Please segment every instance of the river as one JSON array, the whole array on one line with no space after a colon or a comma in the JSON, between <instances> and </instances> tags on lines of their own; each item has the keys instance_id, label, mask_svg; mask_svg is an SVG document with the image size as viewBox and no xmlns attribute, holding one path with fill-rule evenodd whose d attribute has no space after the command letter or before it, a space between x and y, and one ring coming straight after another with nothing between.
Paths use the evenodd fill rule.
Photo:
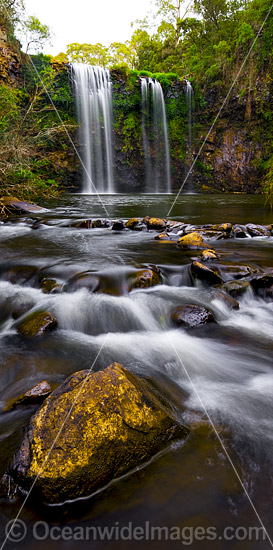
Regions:
<instances>
[{"instance_id":1,"label":"river","mask_svg":"<svg viewBox=\"0 0 273 550\"><path fill-rule=\"evenodd\" d=\"M230 310L205 287L189 285L187 268L197 251L179 251L173 242L155 241L156 231L111 231L108 227L92 229L71 227L75 222L93 218L165 217L175 197L159 195L107 195L102 197L104 207L97 196L70 195L44 204L46 212L14 218L0 226L0 313L1 329L0 400L2 409L9 400L21 394L43 379L56 386L76 370L89 369L107 334L106 344L95 366L95 371L116 361L134 372L155 380L181 410L181 420L191 425L191 435L185 442L173 444L148 464L112 484L97 495L59 507L47 507L30 499L19 515L29 531L22 542L6 542L6 549L78 549L80 545L91 549L150 548L174 549L189 546L200 549L267 549L272 545L260 533L257 542L250 528L264 526L272 536L273 388L272 354L273 344L273 302L248 292L240 300L240 310ZM263 203L263 197L252 195L212 195L187 194L179 196L169 218L193 224L236 223L272 224L272 213ZM246 265L258 270L273 268L273 237L218 240L210 244L221 256L220 265ZM36 408L27 407L0 414L1 476L4 472L21 437L21 431ZM17 334L15 316L21 309L47 309L58 319L58 330L41 338L27 341ZM189 330L172 327L169 313L184 302L210 306L218 323ZM164 275L163 285L128 292L125 283L127 276L138 268L157 265ZM77 274L89 270L104 283L104 293L94 293L67 283ZM20 508L20 498L8 499L2 496L0 506L2 538L6 523L16 516ZM72 536L76 527L90 528L113 528L110 541L102 540L99 530L80 542ZM63 292L45 294L40 286L44 278L55 279ZM128 531L138 527L146 530L146 536L138 539ZM182 540L175 540L174 527L183 534ZM160 537L150 527L164 527ZM204 531L209 528L210 538Z\"/></svg>"}]
</instances>

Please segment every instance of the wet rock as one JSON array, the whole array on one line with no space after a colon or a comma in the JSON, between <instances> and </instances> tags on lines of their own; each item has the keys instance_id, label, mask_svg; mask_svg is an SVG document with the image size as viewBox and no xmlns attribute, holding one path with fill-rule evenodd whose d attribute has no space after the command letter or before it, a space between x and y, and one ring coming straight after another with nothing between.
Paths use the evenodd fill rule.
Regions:
<instances>
[{"instance_id":1,"label":"wet rock","mask_svg":"<svg viewBox=\"0 0 273 550\"><path fill-rule=\"evenodd\" d=\"M219 273L216 269L211 269L206 266L200 262L196 261L194 261L191 266L191 270L193 277L206 282L213 285L217 284L221 284L223 282L221 277Z\"/></svg>"},{"instance_id":2,"label":"wet rock","mask_svg":"<svg viewBox=\"0 0 273 550\"><path fill-rule=\"evenodd\" d=\"M166 227L166 222L163 220L159 218L156 218L152 217L147 220L146 224L148 228L149 229L160 230L164 230Z\"/></svg>"},{"instance_id":3,"label":"wet rock","mask_svg":"<svg viewBox=\"0 0 273 550\"><path fill-rule=\"evenodd\" d=\"M250 281L251 286L256 294L258 294L262 296L265 294L265 289L269 289L273 284L273 273L265 273L252 278Z\"/></svg>"},{"instance_id":4,"label":"wet rock","mask_svg":"<svg viewBox=\"0 0 273 550\"><path fill-rule=\"evenodd\" d=\"M81 220L76 222L70 223L67 225L70 227L86 229L102 228L111 226L109 220L93 219L89 219L87 220Z\"/></svg>"},{"instance_id":5,"label":"wet rock","mask_svg":"<svg viewBox=\"0 0 273 550\"><path fill-rule=\"evenodd\" d=\"M218 259L219 256L217 254L215 250L211 249L205 249L201 254L201 260L204 261L209 261Z\"/></svg>"},{"instance_id":6,"label":"wet rock","mask_svg":"<svg viewBox=\"0 0 273 550\"><path fill-rule=\"evenodd\" d=\"M161 232L163 233L160 233L155 236L155 240L166 241L170 240L170 239L169 235L165 232Z\"/></svg>"},{"instance_id":7,"label":"wet rock","mask_svg":"<svg viewBox=\"0 0 273 550\"><path fill-rule=\"evenodd\" d=\"M250 276L256 273L258 269L254 266L239 265L227 264L221 264L221 273L224 280L226 282L231 281L229 280L234 279L236 280L245 278Z\"/></svg>"},{"instance_id":8,"label":"wet rock","mask_svg":"<svg viewBox=\"0 0 273 550\"><path fill-rule=\"evenodd\" d=\"M239 281L234 280L236 281L231 281L227 282L223 285L222 289L232 296L233 298L237 298L245 294L251 287L250 283L247 281Z\"/></svg>"},{"instance_id":9,"label":"wet rock","mask_svg":"<svg viewBox=\"0 0 273 550\"><path fill-rule=\"evenodd\" d=\"M197 232L192 232L183 236L178 240L177 245L179 248L186 249L200 249L207 248L207 244L204 241L203 237Z\"/></svg>"},{"instance_id":10,"label":"wet rock","mask_svg":"<svg viewBox=\"0 0 273 550\"><path fill-rule=\"evenodd\" d=\"M35 311L27 316L24 320L17 325L17 332L22 335L26 337L34 337L42 335L46 332L51 331L57 328L57 321L50 312L44 311Z\"/></svg>"},{"instance_id":11,"label":"wet rock","mask_svg":"<svg viewBox=\"0 0 273 550\"><path fill-rule=\"evenodd\" d=\"M174 324L178 326L187 326L194 327L204 325L212 322L216 322L213 314L209 310L202 306L190 304L188 305L184 305L180 307L176 308L176 310L171 314L171 318Z\"/></svg>"},{"instance_id":12,"label":"wet rock","mask_svg":"<svg viewBox=\"0 0 273 550\"><path fill-rule=\"evenodd\" d=\"M157 270L151 269L143 269L131 274L129 280L129 290L131 290L135 288L148 288L157 285L161 284L161 279L160 274L155 271Z\"/></svg>"},{"instance_id":13,"label":"wet rock","mask_svg":"<svg viewBox=\"0 0 273 550\"><path fill-rule=\"evenodd\" d=\"M93 272L87 271L85 272L79 273L70 278L63 286L62 290L65 292L73 292L82 288L87 288L90 292L94 292L98 290L100 282L100 279Z\"/></svg>"},{"instance_id":14,"label":"wet rock","mask_svg":"<svg viewBox=\"0 0 273 550\"><path fill-rule=\"evenodd\" d=\"M271 235L271 231L267 228L264 226L257 225L251 224L247 224L246 227L248 232L251 237L256 237L267 236L267 237Z\"/></svg>"},{"instance_id":15,"label":"wet rock","mask_svg":"<svg viewBox=\"0 0 273 550\"><path fill-rule=\"evenodd\" d=\"M17 265L9 267L2 266L0 271L2 272L1 279L9 282L13 284L23 284L30 280L35 274L38 270L37 266L21 265Z\"/></svg>"},{"instance_id":16,"label":"wet rock","mask_svg":"<svg viewBox=\"0 0 273 550\"><path fill-rule=\"evenodd\" d=\"M230 234L233 228L233 225L230 223L221 223L223 224L212 225L211 228L213 230L219 231L223 231L227 233L228 234Z\"/></svg>"},{"instance_id":17,"label":"wet rock","mask_svg":"<svg viewBox=\"0 0 273 550\"><path fill-rule=\"evenodd\" d=\"M113 222L112 226L112 230L115 231L122 231L125 227L124 222L121 220L117 220Z\"/></svg>"},{"instance_id":18,"label":"wet rock","mask_svg":"<svg viewBox=\"0 0 273 550\"><path fill-rule=\"evenodd\" d=\"M45 212L48 210L39 206L35 204L22 201L19 200L14 197L1 197L0 201L4 206L3 210L2 208L2 212L6 215L15 214L19 214L31 212Z\"/></svg>"},{"instance_id":19,"label":"wet rock","mask_svg":"<svg viewBox=\"0 0 273 550\"><path fill-rule=\"evenodd\" d=\"M233 232L232 233L235 238L247 238L247 233L244 226L241 226L236 224L233 228Z\"/></svg>"},{"instance_id":20,"label":"wet rock","mask_svg":"<svg viewBox=\"0 0 273 550\"><path fill-rule=\"evenodd\" d=\"M8 473L23 490L29 490L39 474L34 491L41 500L51 503L56 503L89 495L114 479L147 460L161 449L171 440L185 437L188 432L187 428L178 423L171 408L146 381L132 374L115 362L103 371L96 372L82 371L74 374L70 377L49 396L31 420L20 448L15 456ZM56 430L67 420L55 444ZM72 405L73 413L69 415Z\"/></svg>"},{"instance_id":21,"label":"wet rock","mask_svg":"<svg viewBox=\"0 0 273 550\"><path fill-rule=\"evenodd\" d=\"M145 226L142 224L141 224L138 218L132 218L126 222L125 226L127 229L134 230L143 230L141 229Z\"/></svg>"},{"instance_id":22,"label":"wet rock","mask_svg":"<svg viewBox=\"0 0 273 550\"><path fill-rule=\"evenodd\" d=\"M209 241L224 239L228 238L230 236L225 232L224 231L208 230L200 229L199 231L203 238Z\"/></svg>"},{"instance_id":23,"label":"wet rock","mask_svg":"<svg viewBox=\"0 0 273 550\"><path fill-rule=\"evenodd\" d=\"M239 310L240 307L239 302L232 297L224 291L222 290L215 290L212 296L213 301L214 299L222 301L225 305L227 307L230 309Z\"/></svg>"},{"instance_id":24,"label":"wet rock","mask_svg":"<svg viewBox=\"0 0 273 550\"><path fill-rule=\"evenodd\" d=\"M92 228L92 220L83 220L85 221L77 222L77 223L73 225L73 227L78 228L88 229Z\"/></svg>"},{"instance_id":25,"label":"wet rock","mask_svg":"<svg viewBox=\"0 0 273 550\"><path fill-rule=\"evenodd\" d=\"M57 289L59 292L61 289L61 285L57 283L58 282L54 279L45 279L47 278L41 280L40 287L45 294L52 293L54 290L56 293Z\"/></svg>"},{"instance_id":26,"label":"wet rock","mask_svg":"<svg viewBox=\"0 0 273 550\"><path fill-rule=\"evenodd\" d=\"M12 410L20 406L34 405L42 403L47 396L53 391L50 385L47 381L42 381L26 392L18 397L8 402L3 410L5 412Z\"/></svg>"}]
</instances>

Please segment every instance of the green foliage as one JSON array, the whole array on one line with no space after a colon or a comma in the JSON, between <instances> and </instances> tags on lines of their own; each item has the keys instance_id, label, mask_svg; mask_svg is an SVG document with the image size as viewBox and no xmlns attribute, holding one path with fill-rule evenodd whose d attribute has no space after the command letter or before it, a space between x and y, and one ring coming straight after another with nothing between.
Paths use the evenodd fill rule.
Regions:
<instances>
[{"instance_id":1,"label":"green foliage","mask_svg":"<svg viewBox=\"0 0 273 550\"><path fill-rule=\"evenodd\" d=\"M263 163L263 167L265 171L264 178L263 176L262 183L262 189L264 194L266 195L265 204L269 204L272 209L273 203L273 153L272 155L267 161Z\"/></svg>"},{"instance_id":2,"label":"green foliage","mask_svg":"<svg viewBox=\"0 0 273 550\"><path fill-rule=\"evenodd\" d=\"M24 39L25 45L25 50L27 54L31 50L39 51L48 43L50 42L51 34L50 28L46 25L41 23L38 18L34 16L29 16L26 20L22 22L20 26L20 30Z\"/></svg>"}]
</instances>

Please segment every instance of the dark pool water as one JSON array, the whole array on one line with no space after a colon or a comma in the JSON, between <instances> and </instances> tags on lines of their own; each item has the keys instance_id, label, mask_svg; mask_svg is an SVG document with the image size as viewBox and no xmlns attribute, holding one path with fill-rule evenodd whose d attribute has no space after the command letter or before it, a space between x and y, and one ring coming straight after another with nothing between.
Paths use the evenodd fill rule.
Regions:
<instances>
[{"instance_id":1,"label":"dark pool water","mask_svg":"<svg viewBox=\"0 0 273 550\"><path fill-rule=\"evenodd\" d=\"M186 546L196 549L267 549L272 545L252 528L261 528L261 520L272 537L273 395L273 301L248 293L240 300L240 311L228 310L208 289L189 285L185 273L195 253L179 251L174 242L155 241L156 232L114 231L108 228L90 230L70 227L71 223L91 218L166 217L175 196L129 195L102 196L102 201L96 196L73 195L43 204L49 211L37 215L17 217L0 226L0 320L1 324L0 403L2 410L8 401L45 379L57 385L75 371L90 367L105 337L109 335L95 368L103 368L116 360L132 371L152 378L162 385L174 403L181 408L181 419L191 425L191 436L185 441L172 445L147 465L116 481L103 491L87 499L62 506L50 508L29 499L19 516L28 529L23 541L6 542L6 549L29 549L128 548L180 548ZM193 224L230 222L243 224L252 223L267 225L273 222L272 212L263 203L263 197L251 195L194 195L179 196L169 218ZM222 270L228 265L247 265L259 271L273 268L273 237L218 240L210 244L220 254ZM12 314L20 308L49 310L58 320L58 331L35 341L25 341L17 333ZM5 471L21 438L21 431L36 408L26 408L0 414L1 476ZM170 322L170 313L176 306L191 302L211 307L218 323L190 331L174 328ZM92 293L84 288L53 294L43 294L40 283L43 278L53 278L62 286L75 275L87 270L99 276L111 293ZM128 273L150 265L158 265L165 274L164 284L148 289L119 292ZM10 500L3 495L0 502L1 536L4 542L5 525L17 515L22 501L18 498ZM110 529L109 540L103 528ZM212 426L220 436L221 444Z\"/></svg>"}]
</instances>

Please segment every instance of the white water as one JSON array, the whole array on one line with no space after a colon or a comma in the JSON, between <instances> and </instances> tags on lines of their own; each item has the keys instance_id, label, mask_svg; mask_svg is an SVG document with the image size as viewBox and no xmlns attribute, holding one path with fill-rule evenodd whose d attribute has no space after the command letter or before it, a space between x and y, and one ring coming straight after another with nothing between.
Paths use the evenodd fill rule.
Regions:
<instances>
[{"instance_id":1,"label":"white water","mask_svg":"<svg viewBox=\"0 0 273 550\"><path fill-rule=\"evenodd\" d=\"M186 85L185 100L186 104L187 124L187 156L188 162L187 173L190 168L192 163L192 147L193 131L192 127L193 109L193 104L194 92L190 82L186 79ZM187 179L187 187L190 188L192 181L192 174L190 173Z\"/></svg>"},{"instance_id":2,"label":"white water","mask_svg":"<svg viewBox=\"0 0 273 550\"><path fill-rule=\"evenodd\" d=\"M171 193L171 170L169 144L168 130L163 90L159 82L150 78L141 77L141 84L142 110L142 132L143 146L145 165L145 172L146 192L151 193Z\"/></svg>"},{"instance_id":3,"label":"white water","mask_svg":"<svg viewBox=\"0 0 273 550\"><path fill-rule=\"evenodd\" d=\"M77 114L79 126L79 138L81 157L84 166L83 170L82 193L91 194L96 192L101 193L115 193L113 170L112 122L112 88L109 70L96 66L91 66L83 64L72 63L71 68L77 107Z\"/></svg>"}]
</instances>

